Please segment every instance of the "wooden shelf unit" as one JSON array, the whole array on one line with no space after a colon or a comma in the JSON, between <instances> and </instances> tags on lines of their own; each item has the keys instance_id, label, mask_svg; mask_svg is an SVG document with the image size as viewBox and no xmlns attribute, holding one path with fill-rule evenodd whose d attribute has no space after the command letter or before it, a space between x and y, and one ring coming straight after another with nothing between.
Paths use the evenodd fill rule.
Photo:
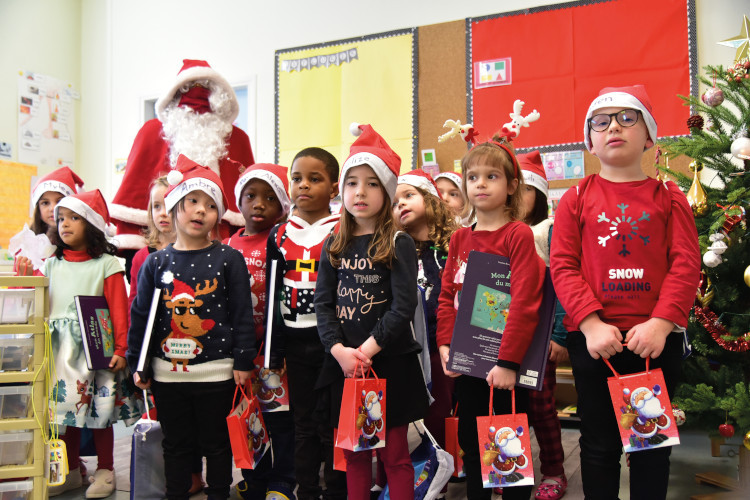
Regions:
<instances>
[{"instance_id":1,"label":"wooden shelf unit","mask_svg":"<svg viewBox=\"0 0 750 500\"><path fill-rule=\"evenodd\" d=\"M11 334L32 334L34 338L32 359L26 372L0 372L0 383L32 383L33 408L38 412L38 417L31 416L26 418L0 420L0 431L32 430L33 438L30 448L28 464L0 466L0 479L13 479L23 480L27 478L33 481L31 499L36 500L47 499L47 480L45 476L46 448L43 437L43 431L48 433L48 382L46 378L46 365L47 361L44 357L45 337L45 322L49 315L48 285L50 281L45 277L0 277L0 287L34 288L34 315L29 324L0 324L0 336Z\"/></svg>"}]
</instances>

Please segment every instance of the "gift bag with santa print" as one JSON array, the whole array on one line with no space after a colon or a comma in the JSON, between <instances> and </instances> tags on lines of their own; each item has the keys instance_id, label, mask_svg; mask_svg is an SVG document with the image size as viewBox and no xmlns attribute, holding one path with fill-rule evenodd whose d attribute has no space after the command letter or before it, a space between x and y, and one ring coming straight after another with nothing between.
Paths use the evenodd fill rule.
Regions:
<instances>
[{"instance_id":1,"label":"gift bag with santa print","mask_svg":"<svg viewBox=\"0 0 750 500\"><path fill-rule=\"evenodd\" d=\"M449 453L453 458L454 462L454 470L451 476L459 478L465 477L465 473L463 461L464 452L460 447L458 440L458 422L457 411L458 405L456 405L453 412L453 416L445 419L445 451Z\"/></svg>"},{"instance_id":2,"label":"gift bag with santa print","mask_svg":"<svg viewBox=\"0 0 750 500\"><path fill-rule=\"evenodd\" d=\"M477 417L477 425L479 445L479 451L481 459L481 475L484 488L527 486L534 486L534 472L531 460L531 451L528 420L526 414L515 413L515 390L511 390L512 406L512 413L507 415L493 415L493 396L494 390L490 390L489 416L483 417Z\"/></svg>"},{"instance_id":3,"label":"gift bag with santa print","mask_svg":"<svg viewBox=\"0 0 750 500\"><path fill-rule=\"evenodd\" d=\"M677 427L670 417L672 406L668 396L664 377L661 369L649 369L649 358L646 358L646 371L622 376L617 373L608 360L604 360L614 373L613 377L608 378L608 384L621 438L625 452L633 452L680 444Z\"/></svg>"},{"instance_id":4,"label":"gift bag with santa print","mask_svg":"<svg viewBox=\"0 0 750 500\"><path fill-rule=\"evenodd\" d=\"M250 377L245 389L252 392L257 398L263 412L277 412L289 410L289 396L287 374L286 369L281 372L264 367L264 356L260 355L254 359L254 368L251 372Z\"/></svg>"},{"instance_id":5,"label":"gift bag with santa print","mask_svg":"<svg viewBox=\"0 0 750 500\"><path fill-rule=\"evenodd\" d=\"M370 368L373 378L357 377L356 373L363 373L360 369L355 370L355 377L345 379L344 383L338 427L338 432L334 446L352 451L370 450L385 447L386 379L378 378L374 371Z\"/></svg>"},{"instance_id":6,"label":"gift bag with santa print","mask_svg":"<svg viewBox=\"0 0 750 500\"><path fill-rule=\"evenodd\" d=\"M239 390L241 394L240 402L235 406L226 419L230 438L230 443L236 467L243 469L254 469L270 446L269 438L262 415L260 404L254 396L248 399L242 387L238 385L235 391L235 401Z\"/></svg>"}]
</instances>

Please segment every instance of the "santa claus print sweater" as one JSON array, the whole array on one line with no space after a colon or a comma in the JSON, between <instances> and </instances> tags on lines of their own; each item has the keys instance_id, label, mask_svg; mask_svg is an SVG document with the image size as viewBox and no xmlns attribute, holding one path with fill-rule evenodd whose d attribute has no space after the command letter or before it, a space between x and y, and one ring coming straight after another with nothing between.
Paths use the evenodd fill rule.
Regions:
<instances>
[{"instance_id":1,"label":"santa claus print sweater","mask_svg":"<svg viewBox=\"0 0 750 500\"><path fill-rule=\"evenodd\" d=\"M152 359L153 378L160 382L218 382L233 379L233 370L248 371L252 368L255 354L252 312L248 306L250 290L247 268L241 254L232 248L215 241L205 249L184 251L174 249L173 244L149 256L144 263L138 277L138 292L131 309L131 322L128 338L127 360L131 371L135 374L144 336L144 332L155 287L161 288L150 346L146 346Z\"/></svg>"},{"instance_id":2,"label":"santa claus print sweater","mask_svg":"<svg viewBox=\"0 0 750 500\"><path fill-rule=\"evenodd\" d=\"M566 192L556 210L550 264L553 282L558 297L566 312L565 325L569 331L579 330L580 322L591 313L597 313L601 320L624 331L654 316L674 322L678 327L685 327L698 283L700 268L700 257L697 233L692 212L684 195L673 182L664 183L652 178L639 181L617 183L606 180L598 175L591 175Z\"/></svg>"},{"instance_id":3,"label":"santa claus print sweater","mask_svg":"<svg viewBox=\"0 0 750 500\"><path fill-rule=\"evenodd\" d=\"M542 298L542 285L545 273L545 265L537 254L531 229L525 224L519 221L512 221L493 231L476 231L471 227L460 228L451 238L447 262L442 276L442 287L438 302L437 346L450 344L452 339L460 292L464 281L464 274L470 251L474 250L508 257L510 261L511 275L511 302L496 365L514 370L518 370L530 343L539 318L538 313Z\"/></svg>"}]
</instances>

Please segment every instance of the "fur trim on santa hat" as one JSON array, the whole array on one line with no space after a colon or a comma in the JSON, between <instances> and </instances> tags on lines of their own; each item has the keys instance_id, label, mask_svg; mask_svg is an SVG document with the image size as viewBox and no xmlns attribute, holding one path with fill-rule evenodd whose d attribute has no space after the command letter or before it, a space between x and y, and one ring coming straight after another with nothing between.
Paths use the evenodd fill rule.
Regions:
<instances>
[{"instance_id":1,"label":"fur trim on santa hat","mask_svg":"<svg viewBox=\"0 0 750 500\"><path fill-rule=\"evenodd\" d=\"M118 234L112 238L112 243L120 249L135 249L137 250L147 246L147 240L142 236L138 234L128 234L122 233Z\"/></svg>"},{"instance_id":2,"label":"fur trim on santa hat","mask_svg":"<svg viewBox=\"0 0 750 500\"><path fill-rule=\"evenodd\" d=\"M344 163L339 176L339 192L343 194L346 176L346 172L351 168L362 165L367 165L371 167L386 190L390 200L394 200L401 163L401 159L390 147L387 143L369 124L359 125L353 123L350 127L351 132L357 131L361 133L350 147L350 155Z\"/></svg>"},{"instance_id":3,"label":"fur trim on santa hat","mask_svg":"<svg viewBox=\"0 0 750 500\"><path fill-rule=\"evenodd\" d=\"M76 194L62 198L59 203L55 206L54 211L55 220L57 221L59 217L59 209L62 207L67 208L82 217L92 225L107 236L111 235L108 229L110 218L106 202L99 189Z\"/></svg>"},{"instance_id":4,"label":"fur trim on santa hat","mask_svg":"<svg viewBox=\"0 0 750 500\"><path fill-rule=\"evenodd\" d=\"M584 142L587 150L591 151L591 145L589 121L597 110L607 107L624 108L636 109L641 112L643 118L651 141L655 143L657 138L657 124L652 113L652 107L650 99L643 85L635 85L624 87L608 87L601 90L598 97L594 99L589 108L586 115L584 125Z\"/></svg>"},{"instance_id":5,"label":"fur trim on santa hat","mask_svg":"<svg viewBox=\"0 0 750 500\"><path fill-rule=\"evenodd\" d=\"M534 187L548 198L549 185L539 151L536 150L529 153L516 155L521 168L525 183Z\"/></svg>"},{"instance_id":6,"label":"fur trim on santa hat","mask_svg":"<svg viewBox=\"0 0 750 500\"><path fill-rule=\"evenodd\" d=\"M405 184L420 188L438 198L440 198L440 194L435 182L429 174L420 169L418 169L406 173L398 177L398 184Z\"/></svg>"},{"instance_id":7,"label":"fur trim on santa hat","mask_svg":"<svg viewBox=\"0 0 750 500\"><path fill-rule=\"evenodd\" d=\"M282 209L284 215L288 214L291 207L291 201L288 192L289 188L288 171L287 167L273 164L263 163L256 163L245 170L236 183L234 190L235 198L238 208L241 204L241 195L243 190L247 183L254 179L262 180L270 185L281 205Z\"/></svg>"},{"instance_id":8,"label":"fur trim on santa hat","mask_svg":"<svg viewBox=\"0 0 750 500\"><path fill-rule=\"evenodd\" d=\"M84 184L83 180L68 167L66 166L57 169L39 179L34 188L31 195L31 206L36 208L36 204L44 193L49 191L61 193L64 196L69 196L75 194Z\"/></svg>"},{"instance_id":9,"label":"fur trim on santa hat","mask_svg":"<svg viewBox=\"0 0 750 500\"><path fill-rule=\"evenodd\" d=\"M164 195L166 211L171 211L177 203L189 193L196 190L200 190L212 198L217 205L219 220L223 217L226 208L228 204L225 196L221 179L214 171L191 160L181 154L174 169L166 176L170 186Z\"/></svg>"},{"instance_id":10,"label":"fur trim on santa hat","mask_svg":"<svg viewBox=\"0 0 750 500\"><path fill-rule=\"evenodd\" d=\"M462 187L462 178L461 174L454 172L442 172L435 177L435 183L439 179L444 178L450 181L456 185L461 191Z\"/></svg>"},{"instance_id":11,"label":"fur trim on santa hat","mask_svg":"<svg viewBox=\"0 0 750 500\"><path fill-rule=\"evenodd\" d=\"M174 83L157 101L155 107L157 117L162 120L164 111L170 104L181 89L193 82L201 80L208 80L219 86L222 90L231 96L231 112L229 122L231 123L235 121L239 113L239 104L237 100L236 95L230 83L210 66L206 61L200 60L196 60L184 59L182 67L177 76L177 80Z\"/></svg>"},{"instance_id":12,"label":"fur trim on santa hat","mask_svg":"<svg viewBox=\"0 0 750 500\"><path fill-rule=\"evenodd\" d=\"M145 210L129 207L119 204L111 203L109 207L111 217L121 221L143 226L147 226L148 222L148 212Z\"/></svg>"},{"instance_id":13,"label":"fur trim on santa hat","mask_svg":"<svg viewBox=\"0 0 750 500\"><path fill-rule=\"evenodd\" d=\"M245 225L245 220L241 213L231 210L227 210L221 219L232 225L241 227Z\"/></svg>"}]
</instances>

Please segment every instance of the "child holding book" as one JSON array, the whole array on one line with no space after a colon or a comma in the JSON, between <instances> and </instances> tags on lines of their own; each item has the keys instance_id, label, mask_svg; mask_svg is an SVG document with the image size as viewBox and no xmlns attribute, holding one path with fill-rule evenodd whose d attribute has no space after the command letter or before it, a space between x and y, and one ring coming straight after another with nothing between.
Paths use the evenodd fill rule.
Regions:
<instances>
[{"instance_id":1,"label":"child holding book","mask_svg":"<svg viewBox=\"0 0 750 500\"><path fill-rule=\"evenodd\" d=\"M273 260L278 261L275 288L279 300L268 301L268 316L273 318L272 365L279 367L286 363L289 387L289 395L294 417L294 468L298 484L297 495L298 500L327 499L346 499L346 478L344 472L333 470L333 428L328 422L320 423L316 410L321 395L315 388L323 363L325 352L318 335L313 300L323 244L339 221L339 214L331 214L329 204L338 193L339 164L332 154L321 148L309 147L296 154L291 167L291 197L296 210L287 222L277 225L268 236L267 269ZM321 462L325 463L324 474L325 490L320 488L320 474Z\"/></svg>"},{"instance_id":2,"label":"child holding book","mask_svg":"<svg viewBox=\"0 0 750 500\"><path fill-rule=\"evenodd\" d=\"M581 468L584 494L588 498L617 498L619 489L622 444L607 382L613 373L600 358L609 359L617 373L626 374L646 371L646 358L652 358L650 368L662 368L668 394L672 397L681 371L684 334L699 278L701 260L693 214L685 196L674 183L648 178L641 169L641 155L657 138L657 127L648 95L642 85L602 89L589 107L584 124L584 144L600 161L601 173L588 176L564 194L556 211L550 263L555 290L566 313L565 326L568 331L568 348L578 396L577 408L581 421ZM670 446L629 453L631 498L665 498L668 491ZM627 282L615 277L621 269L636 270L639 276ZM638 292L618 292L625 285Z\"/></svg>"},{"instance_id":3,"label":"child holding book","mask_svg":"<svg viewBox=\"0 0 750 500\"><path fill-rule=\"evenodd\" d=\"M215 172L181 155L173 172L168 175L170 187L165 194L165 204L174 222L176 241L165 248L148 256L139 273L137 297L132 304L127 359L139 388L152 388L164 436L163 446L168 499L187 500L191 486L191 465L194 459L196 442L207 463L206 492L209 499L225 499L229 497L232 478L232 455L226 419L232 408L236 385L247 381L255 356L251 309L247 307L250 290L247 268L241 254L230 247L211 240L211 234L227 206L221 181ZM146 325L154 292L159 294L150 345L143 345ZM135 373L142 348L151 355L150 376L143 380Z\"/></svg>"},{"instance_id":4,"label":"child holding book","mask_svg":"<svg viewBox=\"0 0 750 500\"><path fill-rule=\"evenodd\" d=\"M441 294L439 298L437 341L445 374L456 378L455 389L460 409L458 429L459 446L464 450L464 464L467 480L467 494L470 499L491 498L492 489L483 489L476 420L477 416L487 415L490 389L494 391L494 410L496 414L511 414L511 391L515 384L518 370L532 339L538 320L538 311L541 304L544 264L535 252L533 235L530 228L521 221L521 198L519 190L524 186L516 156L511 146L495 137L490 141L476 145L462 158L463 190L470 204L467 208L469 219L477 219L472 226L461 228L452 237L446 266L443 273ZM484 380L450 371L447 365L452 337L461 332L453 330L468 257L471 250L507 256L510 260L512 297L496 365ZM503 497L509 499L529 499L532 486L504 487ZM515 388L516 408L519 413L526 413L528 405L527 390Z\"/></svg>"},{"instance_id":5,"label":"child holding book","mask_svg":"<svg viewBox=\"0 0 750 500\"><path fill-rule=\"evenodd\" d=\"M235 198L246 225L224 242L236 249L243 255L250 279L250 284L256 348L261 349L266 330L267 280L266 256L269 234L276 223L287 216L291 205L288 193L287 167L271 164L257 163L244 171L235 187ZM294 422L290 411L265 412L263 416L271 441L273 454L267 452L253 470L242 469L243 480L236 487L241 497L246 500L261 500L267 498L294 498L295 481L294 462Z\"/></svg>"},{"instance_id":6,"label":"child holding book","mask_svg":"<svg viewBox=\"0 0 750 500\"><path fill-rule=\"evenodd\" d=\"M387 416L385 447L375 450L384 466L392 498L412 498L414 485L414 470L409 454L407 435L408 424L423 417L427 411L428 397L418 357L420 348L412 336L410 323L413 319L417 303L417 263L414 242L407 234L397 234L391 211L391 201L395 195L401 159L370 125L359 125L356 130L360 135L350 148L350 155L343 166L339 182L344 207L339 230L327 240L319 268L314 300L319 335L325 349L336 361L327 360L318 384L329 391L331 404L331 424L337 427L345 377L354 376L358 366L367 370L371 365L379 377L386 379ZM369 499L372 480L371 452L345 451L348 498L355 500Z\"/></svg>"},{"instance_id":7,"label":"child holding book","mask_svg":"<svg viewBox=\"0 0 750 500\"><path fill-rule=\"evenodd\" d=\"M98 190L63 197L55 206L54 214L59 228L52 241L57 247L55 255L45 261L41 272L50 279L50 317L49 322L55 371L55 378L50 397L50 410L55 424L68 426L62 438L66 446L69 471L64 484L50 488L50 497L82 486L79 455L81 428L91 428L98 459L97 469L86 492L86 498L105 498L115 490L115 483L113 451L114 439L112 424L119 419L130 425L140 417L139 405L133 391L127 383L126 367L127 299L124 281L124 271L115 257L116 248L106 240L105 232L109 217L106 203ZM114 341L114 352L108 370L89 370L82 344L82 334L74 298L79 295L90 296L104 296L107 301Z\"/></svg>"},{"instance_id":8,"label":"child holding book","mask_svg":"<svg viewBox=\"0 0 750 500\"><path fill-rule=\"evenodd\" d=\"M529 423L533 427L540 450L539 456L542 476L542 480L534 495L537 500L559 500L564 495L567 488L567 479L564 472L564 454L561 438L561 430L555 402L554 393L556 385L556 371L558 363L567 359L566 339L567 333L562 325L562 318L564 312L557 301L555 322L550 344L549 357L544 375L541 391L529 391ZM552 220L548 216L547 196L549 187L541 157L538 151L517 155L525 186L521 187L522 208L522 220L532 228L537 255L549 266L550 243L552 231Z\"/></svg>"}]
</instances>

